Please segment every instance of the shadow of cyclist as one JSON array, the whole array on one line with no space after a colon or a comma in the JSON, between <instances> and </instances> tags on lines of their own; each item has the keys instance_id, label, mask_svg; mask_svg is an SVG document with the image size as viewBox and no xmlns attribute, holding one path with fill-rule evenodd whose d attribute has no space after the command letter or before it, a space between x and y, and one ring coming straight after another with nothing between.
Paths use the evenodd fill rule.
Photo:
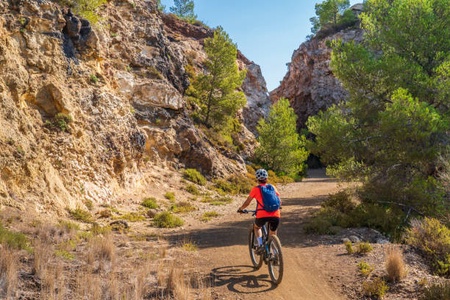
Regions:
<instances>
[{"instance_id":1,"label":"shadow of cyclist","mask_svg":"<svg viewBox=\"0 0 450 300\"><path fill-rule=\"evenodd\" d=\"M228 290L236 293L247 294L260 293L275 289L277 286L272 282L267 274L254 274L255 270L253 267L246 265L239 265L237 266L225 266L212 269L210 276L211 276L213 286L227 286Z\"/></svg>"}]
</instances>

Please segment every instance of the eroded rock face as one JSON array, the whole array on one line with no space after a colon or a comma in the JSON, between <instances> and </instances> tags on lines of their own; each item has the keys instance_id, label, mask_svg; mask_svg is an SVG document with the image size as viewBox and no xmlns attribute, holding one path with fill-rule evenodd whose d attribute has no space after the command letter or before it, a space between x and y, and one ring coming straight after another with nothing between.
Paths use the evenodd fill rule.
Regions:
<instances>
[{"instance_id":1,"label":"eroded rock face","mask_svg":"<svg viewBox=\"0 0 450 300\"><path fill-rule=\"evenodd\" d=\"M204 38L212 36L212 32L204 28L184 23L160 14L153 1L137 1L135 7L124 1L110 1L99 12L110 26L94 27L89 22L51 1L42 0L0 1L0 144L0 208L5 205L47 213L66 214L66 208L82 207L84 200L107 204L125 192L147 184L149 179L144 176L146 168L154 166L179 169L184 167L195 168L212 178L245 172L243 157L250 156L255 146L254 122L266 113L269 105L266 88L258 66L240 56L239 61L242 68L248 68L248 76L243 88L250 101L241 115L246 125L239 137L244 149L241 154L213 148L207 138L197 130L188 114L183 94L189 83L185 68L189 62L200 70L205 56L202 44Z\"/></svg>"},{"instance_id":2,"label":"eroded rock face","mask_svg":"<svg viewBox=\"0 0 450 300\"><path fill-rule=\"evenodd\" d=\"M275 101L282 97L289 99L292 106L298 116L298 120L297 124L299 129L304 128L307 120L309 116L315 115L320 111L325 110L330 106L346 99L347 93L338 79L333 74L330 68L331 50L327 45L330 40L341 39L345 42L351 41L361 42L363 37L363 33L361 29L351 29L339 32L336 34L320 40L314 38L309 41L304 43L293 53L291 62L287 73L282 81L280 86L270 93L270 98Z\"/></svg>"}]
</instances>

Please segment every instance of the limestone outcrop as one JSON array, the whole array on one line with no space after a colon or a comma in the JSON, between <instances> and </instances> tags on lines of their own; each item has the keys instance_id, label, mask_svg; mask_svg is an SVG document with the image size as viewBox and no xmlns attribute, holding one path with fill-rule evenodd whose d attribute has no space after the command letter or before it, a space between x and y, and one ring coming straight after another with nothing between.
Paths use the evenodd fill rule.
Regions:
<instances>
[{"instance_id":1,"label":"limestone outcrop","mask_svg":"<svg viewBox=\"0 0 450 300\"><path fill-rule=\"evenodd\" d=\"M158 11L154 1L111 1L99 10L100 23L94 26L68 9L48 0L10 0L0 2L0 205L34 210L40 213L65 214L66 210L82 206L85 200L104 205L130 190L137 190L151 181L145 171L155 166L174 169L195 168L208 177L224 177L245 171L244 159L250 156L255 145L255 121L266 113L269 101L264 81L257 66L242 55L238 58L241 68L248 68L248 77L243 88L250 101L241 114L245 125L239 138L243 146L240 153L214 148L208 138L197 129L189 115L184 94L189 82L185 67L189 64L201 69L204 58L203 39L212 35L212 31L204 27L185 23L170 15L165 15ZM258 107L258 112L252 113L253 107Z\"/></svg>"}]
</instances>

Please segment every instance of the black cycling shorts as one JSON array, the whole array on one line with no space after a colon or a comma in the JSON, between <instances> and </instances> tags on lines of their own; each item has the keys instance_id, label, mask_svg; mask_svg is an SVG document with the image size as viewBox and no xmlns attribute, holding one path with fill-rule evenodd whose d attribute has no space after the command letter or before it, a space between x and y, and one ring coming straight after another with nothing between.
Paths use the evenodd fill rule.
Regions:
<instances>
[{"instance_id":1,"label":"black cycling shorts","mask_svg":"<svg viewBox=\"0 0 450 300\"><path fill-rule=\"evenodd\" d=\"M269 223L269 227L271 231L276 231L279 225L280 219L281 218L275 217L265 217L261 218L256 218L255 221L255 225L258 227L263 227L267 221Z\"/></svg>"}]
</instances>

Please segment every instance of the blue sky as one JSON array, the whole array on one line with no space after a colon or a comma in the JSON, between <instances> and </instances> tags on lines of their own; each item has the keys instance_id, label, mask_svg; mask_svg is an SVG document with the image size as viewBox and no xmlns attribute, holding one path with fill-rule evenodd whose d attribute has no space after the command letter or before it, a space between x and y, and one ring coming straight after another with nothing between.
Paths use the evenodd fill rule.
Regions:
<instances>
[{"instance_id":1,"label":"blue sky","mask_svg":"<svg viewBox=\"0 0 450 300\"><path fill-rule=\"evenodd\" d=\"M276 88L287 72L286 64L290 62L293 53L311 32L311 24L309 19L315 15L315 4L323 2L320 0L283 0L279 1L267 0L194 0L195 7L194 12L199 20L211 27L222 26L239 49L247 58L260 66L269 91ZM166 12L173 4L173 0L161 0L162 4L166 6ZM350 0L351 5L362 2L362 0Z\"/></svg>"}]
</instances>

